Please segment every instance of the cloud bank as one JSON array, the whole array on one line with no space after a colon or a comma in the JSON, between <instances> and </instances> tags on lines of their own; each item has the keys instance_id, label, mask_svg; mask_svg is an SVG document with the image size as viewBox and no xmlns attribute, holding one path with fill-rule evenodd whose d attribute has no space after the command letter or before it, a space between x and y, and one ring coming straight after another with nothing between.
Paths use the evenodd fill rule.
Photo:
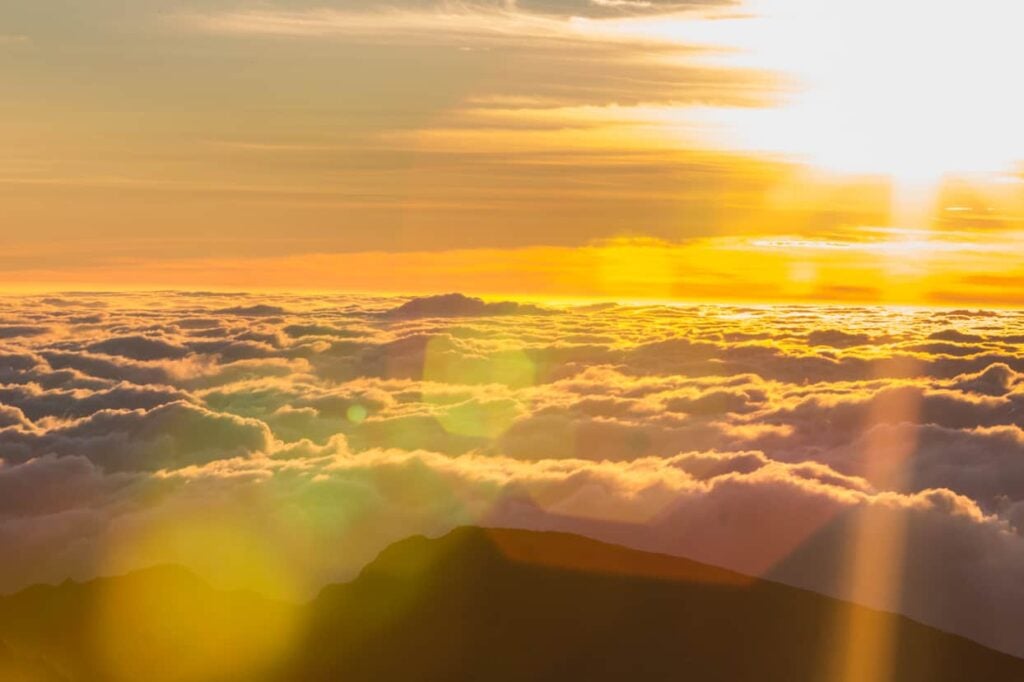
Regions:
<instances>
[{"instance_id":1,"label":"cloud bank","mask_svg":"<svg viewBox=\"0 0 1024 682\"><path fill-rule=\"evenodd\" d=\"M1024 654L1024 639L1016 626L1024 601L1024 435L1024 335L1019 312L795 306L546 306L488 302L456 295L427 298L251 296L240 294L95 294L4 298L0 364L0 548L0 590L166 562L180 562L221 585L249 587L290 597L309 595L326 582L350 577L387 544L413 533L437 534L470 523L572 531L645 549L674 553L899 611L1013 653ZM888 584L865 580L856 567L865 558L895 575Z\"/></svg>"}]
</instances>

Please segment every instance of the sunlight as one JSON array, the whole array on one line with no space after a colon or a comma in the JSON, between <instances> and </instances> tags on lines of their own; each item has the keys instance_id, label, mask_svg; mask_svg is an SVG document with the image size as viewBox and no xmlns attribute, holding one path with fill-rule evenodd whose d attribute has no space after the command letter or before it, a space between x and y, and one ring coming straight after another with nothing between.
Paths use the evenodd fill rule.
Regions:
<instances>
[{"instance_id":1,"label":"sunlight","mask_svg":"<svg viewBox=\"0 0 1024 682\"><path fill-rule=\"evenodd\" d=\"M0 403L0 681L321 682L546 680L908 682L1024 679L1024 260L1024 99L1016 70L1024 61L1024 0L506 0L14 2L0 3Z\"/></svg>"},{"instance_id":2,"label":"sunlight","mask_svg":"<svg viewBox=\"0 0 1024 682\"><path fill-rule=\"evenodd\" d=\"M840 570L842 589L872 604L901 605L904 582L904 566L908 531L906 517L867 512L852 520L850 533ZM838 645L828 663L828 679L843 682L866 680L885 682L898 679L894 663L898 638L891 623L879 619L868 611L853 609L840 611L835 624ZM911 394L895 394L895 398L880 401L874 405L864 426L866 447L863 453L863 474L877 486L892 490L905 489L918 445L915 434L876 427L885 419L895 423L912 423L920 418L921 402ZM913 360L889 361L885 371L912 374L919 371L919 363ZM878 561L879 556L887 557L887 561Z\"/></svg>"},{"instance_id":3,"label":"sunlight","mask_svg":"<svg viewBox=\"0 0 1024 682\"><path fill-rule=\"evenodd\" d=\"M808 0L748 0L738 8L658 17L576 21L578 31L685 46L687 53L676 58L681 68L698 64L714 69L739 69L762 76L771 93L763 104L732 104L709 100L666 105L640 104L603 115L616 122L639 119L655 126L678 145L699 146L801 162L826 173L887 178L892 182L889 224L922 229L933 222L940 188L945 180L975 174L991 185L1009 177L1024 152L1024 143L1016 131L1024 115L1024 96L1005 77L1006 65L1022 62L1024 47L1016 34L1024 15L1024 6L1010 0L981 0L968 6L946 0L867 1L858 3Z\"/></svg>"},{"instance_id":4,"label":"sunlight","mask_svg":"<svg viewBox=\"0 0 1024 682\"><path fill-rule=\"evenodd\" d=\"M1024 110L1024 96L1003 77L1005 64L1020 62L1024 49L1016 34L1024 15L1024 6L1009 0L981 0L968 8L959 2L914 0L847 3L806 0L754 0L747 5L754 16L704 23L698 28L704 39L736 46L740 51L724 54L718 60L777 71L785 78L792 78L797 89L780 108L710 111L742 147L802 155L820 167L854 173L882 173L906 181L930 181L948 173L1006 170L1024 149L1016 132Z\"/></svg>"}]
</instances>

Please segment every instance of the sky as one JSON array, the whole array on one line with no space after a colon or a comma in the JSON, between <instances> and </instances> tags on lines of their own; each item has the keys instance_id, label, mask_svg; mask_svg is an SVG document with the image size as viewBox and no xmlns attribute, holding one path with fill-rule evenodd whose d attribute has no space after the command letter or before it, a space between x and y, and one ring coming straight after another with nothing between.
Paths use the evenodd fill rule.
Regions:
<instances>
[{"instance_id":1,"label":"sky","mask_svg":"<svg viewBox=\"0 0 1024 682\"><path fill-rule=\"evenodd\" d=\"M1024 7L1018 0L392 0L3 0L0 4L0 563L0 592L177 563L218 585L299 601L355 574L390 543L419 533L434 537L465 524L574 532L613 543L691 558L899 613L1022 657L1024 601L1024 260L1024 96L1017 83ZM887 633L837 622L835 679L886 680Z\"/></svg>"},{"instance_id":2,"label":"sky","mask_svg":"<svg viewBox=\"0 0 1024 682\"><path fill-rule=\"evenodd\" d=\"M0 287L9 290L169 288L424 293L452 291L543 299L806 301L1015 306L1024 272L1017 262L1024 206L1019 125L1024 108L1012 71L1024 51L1013 32L1022 11L1013 0L899 2L546 0L244 1L7 0L0 9L0 141L6 150L0 162Z\"/></svg>"}]
</instances>

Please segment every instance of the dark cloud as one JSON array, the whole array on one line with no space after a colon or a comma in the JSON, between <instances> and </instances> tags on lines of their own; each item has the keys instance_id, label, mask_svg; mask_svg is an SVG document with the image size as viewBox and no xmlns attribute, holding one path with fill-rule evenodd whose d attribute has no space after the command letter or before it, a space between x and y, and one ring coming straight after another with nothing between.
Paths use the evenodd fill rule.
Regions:
<instances>
[{"instance_id":1,"label":"dark cloud","mask_svg":"<svg viewBox=\"0 0 1024 682\"><path fill-rule=\"evenodd\" d=\"M944 341L970 343L984 342L986 337L976 334L968 334L952 328L934 332L928 335L928 339Z\"/></svg>"},{"instance_id":2,"label":"dark cloud","mask_svg":"<svg viewBox=\"0 0 1024 682\"><path fill-rule=\"evenodd\" d=\"M151 471L188 466L217 460L269 451L272 445L272 437L268 428L261 422L213 412L186 402L173 402L148 410L101 410L85 418L60 425L43 432L30 432L10 427L0 430L0 444L7 462L26 462L40 455L83 456L108 471Z\"/></svg>"},{"instance_id":3,"label":"dark cloud","mask_svg":"<svg viewBox=\"0 0 1024 682\"><path fill-rule=\"evenodd\" d=\"M45 417L68 419L84 418L103 410L149 409L166 403L190 400L188 393L168 387L154 386L143 386L127 383L92 390L55 388L43 389L36 384L0 386L0 403L16 407L32 420L39 420Z\"/></svg>"},{"instance_id":4,"label":"dark cloud","mask_svg":"<svg viewBox=\"0 0 1024 682\"><path fill-rule=\"evenodd\" d=\"M51 327L44 326L22 325L0 325L0 339L9 338L39 336L46 334L52 331Z\"/></svg>"},{"instance_id":5,"label":"dark cloud","mask_svg":"<svg viewBox=\"0 0 1024 682\"><path fill-rule=\"evenodd\" d=\"M172 380L173 374L163 365L136 361L86 353L83 349L83 352L51 351L42 351L41 355L52 368L74 370L97 379L104 379L116 382L125 381L137 384L169 384Z\"/></svg>"},{"instance_id":6,"label":"dark cloud","mask_svg":"<svg viewBox=\"0 0 1024 682\"><path fill-rule=\"evenodd\" d=\"M13 426L22 427L30 427L31 423L26 417L23 411L17 407L0 403L0 429Z\"/></svg>"},{"instance_id":7,"label":"dark cloud","mask_svg":"<svg viewBox=\"0 0 1024 682\"><path fill-rule=\"evenodd\" d=\"M160 339L139 335L108 338L86 346L86 350L95 353L120 356L136 360L180 359L189 353L187 349Z\"/></svg>"},{"instance_id":8,"label":"dark cloud","mask_svg":"<svg viewBox=\"0 0 1024 682\"><path fill-rule=\"evenodd\" d=\"M809 346L829 346L839 348L845 348L864 345L870 343L872 339L869 335L863 333L855 334L844 332L840 330L829 329L827 330L816 330L811 332L807 338Z\"/></svg>"},{"instance_id":9,"label":"dark cloud","mask_svg":"<svg viewBox=\"0 0 1024 682\"><path fill-rule=\"evenodd\" d=\"M232 315L250 317L277 316L286 314L286 310L278 306L263 304L258 304L247 306L236 306L215 310L214 313L225 315Z\"/></svg>"},{"instance_id":10,"label":"dark cloud","mask_svg":"<svg viewBox=\"0 0 1024 682\"><path fill-rule=\"evenodd\" d=\"M952 381L952 386L960 390L993 396L1005 395L1020 378L1020 374L1012 369L1005 363L993 363L980 372L965 374L957 377Z\"/></svg>"},{"instance_id":11,"label":"dark cloud","mask_svg":"<svg viewBox=\"0 0 1024 682\"><path fill-rule=\"evenodd\" d=\"M294 338L300 338L306 336L323 336L339 338L351 337L360 335L358 332L332 325L316 324L293 324L282 327L282 332Z\"/></svg>"},{"instance_id":12,"label":"dark cloud","mask_svg":"<svg viewBox=\"0 0 1024 682\"><path fill-rule=\"evenodd\" d=\"M665 408L670 411L693 414L714 415L718 414L750 412L765 400L763 395L753 394L740 390L729 390L722 389L706 392L694 397L685 396L669 398L665 403Z\"/></svg>"}]
</instances>

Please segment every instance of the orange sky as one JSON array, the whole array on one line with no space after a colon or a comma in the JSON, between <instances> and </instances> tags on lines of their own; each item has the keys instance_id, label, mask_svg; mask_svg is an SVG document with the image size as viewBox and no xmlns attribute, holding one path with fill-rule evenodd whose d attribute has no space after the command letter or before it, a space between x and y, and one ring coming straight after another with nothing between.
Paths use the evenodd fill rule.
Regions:
<instances>
[{"instance_id":1,"label":"orange sky","mask_svg":"<svg viewBox=\"0 0 1024 682\"><path fill-rule=\"evenodd\" d=\"M0 8L0 75L6 86L0 114L0 238L0 289L203 287L467 292L525 296L633 299L825 300L1016 305L1021 273L1015 261L1024 215L1023 147L1016 129L1024 107L1009 71L1024 55L1011 30L1022 10L1007 0L983 0L969 8L949 2L849 3L784 0L624 3L564 0L356 3L279 0L254 6L222 0L188 0L169 10L159 3L98 0L53 11L28 0L13 0Z\"/></svg>"}]
</instances>

